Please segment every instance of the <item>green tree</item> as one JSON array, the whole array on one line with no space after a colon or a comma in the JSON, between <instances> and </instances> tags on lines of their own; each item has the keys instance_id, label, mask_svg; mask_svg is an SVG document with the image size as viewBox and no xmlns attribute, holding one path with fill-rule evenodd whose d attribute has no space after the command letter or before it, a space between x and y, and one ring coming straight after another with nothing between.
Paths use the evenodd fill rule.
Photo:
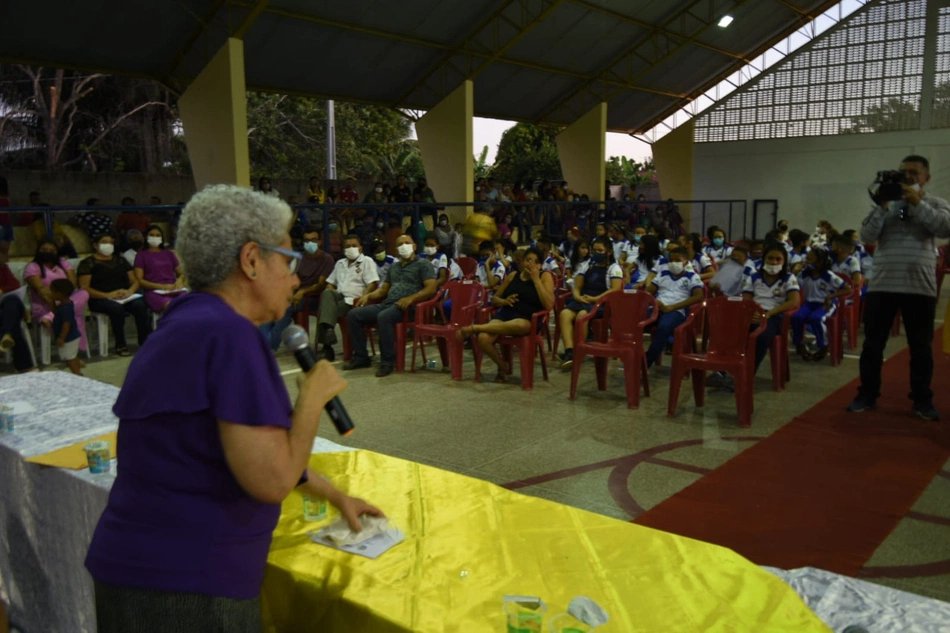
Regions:
<instances>
[{"instance_id":1,"label":"green tree","mask_svg":"<svg viewBox=\"0 0 950 633\"><path fill-rule=\"evenodd\" d=\"M606 177L613 185L625 185L629 187L634 187L656 181L656 172L652 157L643 163L624 157L611 156L606 163Z\"/></svg>"},{"instance_id":2,"label":"green tree","mask_svg":"<svg viewBox=\"0 0 950 633\"><path fill-rule=\"evenodd\" d=\"M497 180L507 182L519 182L539 180L555 180L563 178L555 140L555 136L559 130L555 126L545 125L539 126L523 123L518 123L504 132L499 143L496 159L491 171L492 176Z\"/></svg>"},{"instance_id":3,"label":"green tree","mask_svg":"<svg viewBox=\"0 0 950 633\"><path fill-rule=\"evenodd\" d=\"M379 178L383 180L394 181L398 175L404 175L411 181L425 176L424 168L421 153L416 140L407 139L396 144L387 151L378 155L364 155L364 171L368 174L372 174L374 178Z\"/></svg>"},{"instance_id":4,"label":"green tree","mask_svg":"<svg viewBox=\"0 0 950 633\"><path fill-rule=\"evenodd\" d=\"M480 154L475 156L474 165L474 174L475 180L482 178L486 178L491 174L492 166L487 164L488 145L482 147L483 148Z\"/></svg>"},{"instance_id":5,"label":"green tree","mask_svg":"<svg viewBox=\"0 0 950 633\"><path fill-rule=\"evenodd\" d=\"M864 114L852 117L850 127L843 129L841 133L865 133L895 131L917 129L919 122L919 111L916 103L897 98L891 98L881 104L867 107Z\"/></svg>"}]
</instances>

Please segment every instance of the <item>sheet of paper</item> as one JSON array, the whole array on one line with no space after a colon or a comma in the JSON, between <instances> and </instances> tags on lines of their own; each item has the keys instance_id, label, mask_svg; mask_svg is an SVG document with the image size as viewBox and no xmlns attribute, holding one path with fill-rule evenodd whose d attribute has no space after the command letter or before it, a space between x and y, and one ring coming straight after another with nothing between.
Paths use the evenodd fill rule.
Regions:
<instances>
[{"instance_id":1,"label":"sheet of paper","mask_svg":"<svg viewBox=\"0 0 950 633\"><path fill-rule=\"evenodd\" d=\"M335 549L371 559L376 559L387 551L405 540L405 536L398 528L392 528L356 545L347 545L337 546L329 539L322 536L323 530L311 535L311 539L316 543Z\"/></svg>"},{"instance_id":2,"label":"sheet of paper","mask_svg":"<svg viewBox=\"0 0 950 633\"><path fill-rule=\"evenodd\" d=\"M170 295L184 293L189 291L186 287L181 289L169 290L154 290L153 293L160 295Z\"/></svg>"},{"instance_id":3,"label":"sheet of paper","mask_svg":"<svg viewBox=\"0 0 950 633\"><path fill-rule=\"evenodd\" d=\"M142 297L142 295L137 293L129 296L123 299L114 299L112 300L121 305L137 299Z\"/></svg>"},{"instance_id":4,"label":"sheet of paper","mask_svg":"<svg viewBox=\"0 0 950 633\"><path fill-rule=\"evenodd\" d=\"M15 415L22 415L34 412L35 408L32 404L26 401L13 401L15 402L1 403L6 406L10 407Z\"/></svg>"}]
</instances>

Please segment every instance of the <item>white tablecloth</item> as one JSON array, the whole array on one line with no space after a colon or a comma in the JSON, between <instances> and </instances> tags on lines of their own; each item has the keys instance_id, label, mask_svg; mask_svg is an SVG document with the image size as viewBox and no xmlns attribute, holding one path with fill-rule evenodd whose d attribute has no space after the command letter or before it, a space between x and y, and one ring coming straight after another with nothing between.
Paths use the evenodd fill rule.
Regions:
<instances>
[{"instance_id":1,"label":"white tablecloth","mask_svg":"<svg viewBox=\"0 0 950 633\"><path fill-rule=\"evenodd\" d=\"M36 410L18 417L15 432L0 434L0 540L8 546L0 551L0 595L10 606L11 620L25 633L95 633L93 584L83 564L91 537L105 504L115 474L93 476L87 472L50 468L24 462L24 457L46 453L117 429L117 421L110 411L119 390L112 386L63 372L44 372L7 377L0 380L0 404L27 403ZM870 633L945 633L950 630L950 604L810 568L788 571L768 568L791 585L804 600L836 632L851 624L863 625ZM333 452L351 449L317 437L312 452Z\"/></svg>"}]
</instances>

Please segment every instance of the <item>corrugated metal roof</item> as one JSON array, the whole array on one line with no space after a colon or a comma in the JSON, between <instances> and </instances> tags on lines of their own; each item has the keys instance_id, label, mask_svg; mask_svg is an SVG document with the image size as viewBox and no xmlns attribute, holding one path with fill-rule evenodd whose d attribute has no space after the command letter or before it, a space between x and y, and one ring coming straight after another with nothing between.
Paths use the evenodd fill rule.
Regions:
<instances>
[{"instance_id":1,"label":"corrugated metal roof","mask_svg":"<svg viewBox=\"0 0 950 633\"><path fill-rule=\"evenodd\" d=\"M0 59L137 75L156 79L182 91L229 36L244 35L247 85L253 89L278 91L422 110L429 109L469 77L475 81L475 113L480 116L568 124L603 99L608 102L608 129L633 133L645 131L770 45L837 2L833 0L333 0L136 0L132 3L115 0L0 2L0 22L7 26L0 41ZM736 19L727 30L714 25L727 12Z\"/></svg>"}]
</instances>

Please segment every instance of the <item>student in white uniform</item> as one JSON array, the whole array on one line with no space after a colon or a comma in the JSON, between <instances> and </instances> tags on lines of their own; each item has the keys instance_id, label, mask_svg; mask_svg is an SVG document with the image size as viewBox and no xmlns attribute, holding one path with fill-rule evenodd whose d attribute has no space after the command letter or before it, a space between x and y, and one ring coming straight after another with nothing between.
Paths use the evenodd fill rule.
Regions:
<instances>
[{"instance_id":1,"label":"student in white uniform","mask_svg":"<svg viewBox=\"0 0 950 633\"><path fill-rule=\"evenodd\" d=\"M485 287L490 290L496 288L505 278L506 274L504 265L498 258L495 248L495 243L490 240L484 240L479 246L478 264L476 270L476 276L479 282Z\"/></svg>"},{"instance_id":2,"label":"student in white uniform","mask_svg":"<svg viewBox=\"0 0 950 633\"><path fill-rule=\"evenodd\" d=\"M583 273L590 262L590 244L585 240L579 240L574 247L574 252L571 257L565 263L565 283L568 288L573 289L575 276Z\"/></svg>"},{"instance_id":3,"label":"student in white uniform","mask_svg":"<svg viewBox=\"0 0 950 633\"><path fill-rule=\"evenodd\" d=\"M657 326L646 354L648 367L657 363L675 329L686 320L688 307L696 303L702 302L704 298L704 285L698 274L686 270L686 263L689 253L682 247L673 250L670 254L670 261L666 268L651 281L649 292L656 297L660 312L657 322Z\"/></svg>"},{"instance_id":4,"label":"student in white uniform","mask_svg":"<svg viewBox=\"0 0 950 633\"><path fill-rule=\"evenodd\" d=\"M863 284L862 270L859 257L855 253L855 247L852 239L840 235L833 238L831 243L832 251L832 258L831 271L837 273L841 273L851 277L852 283L859 287Z\"/></svg>"},{"instance_id":5,"label":"student in white uniform","mask_svg":"<svg viewBox=\"0 0 950 633\"><path fill-rule=\"evenodd\" d=\"M750 296L765 313L767 324L765 331L756 340L756 371L764 358L774 337L780 333L785 311L798 304L800 290L797 278L788 271L788 254L784 246L776 243L766 248L763 254L763 264L759 272L746 279L743 288L743 296ZM759 325L759 315L753 321L753 330Z\"/></svg>"},{"instance_id":6,"label":"student in white uniform","mask_svg":"<svg viewBox=\"0 0 950 633\"><path fill-rule=\"evenodd\" d=\"M727 244L725 232L717 226L712 226L707 232L707 236L711 242L703 248L703 253L711 260L717 264L722 261L728 259L734 247Z\"/></svg>"},{"instance_id":7,"label":"student in white uniform","mask_svg":"<svg viewBox=\"0 0 950 633\"><path fill-rule=\"evenodd\" d=\"M553 244L549 237L542 235L537 239L535 247L542 253L542 260L541 268L542 272L551 272L560 279L562 272L557 260L553 255Z\"/></svg>"},{"instance_id":8,"label":"student in white uniform","mask_svg":"<svg viewBox=\"0 0 950 633\"><path fill-rule=\"evenodd\" d=\"M826 322L827 318L833 315L837 306L837 299L847 297L851 292L851 286L847 284L836 274L830 271L830 256L823 250L811 250L807 257L807 264L800 281L804 304L793 314L791 324L793 335L793 343L799 356L804 360L822 361L827 355L828 349ZM816 338L817 351L814 355L808 351L804 343L805 326L810 326Z\"/></svg>"},{"instance_id":9,"label":"student in white uniform","mask_svg":"<svg viewBox=\"0 0 950 633\"><path fill-rule=\"evenodd\" d=\"M381 241L375 241L372 246L373 259L376 262L379 278L385 280L389 269L397 260L386 252L386 245Z\"/></svg>"},{"instance_id":10,"label":"student in white uniform","mask_svg":"<svg viewBox=\"0 0 950 633\"><path fill-rule=\"evenodd\" d=\"M609 235L612 245L614 258L614 262L618 263L622 263L623 259L622 255L629 247L630 243L620 225L616 224L611 224L609 228Z\"/></svg>"},{"instance_id":11,"label":"student in white uniform","mask_svg":"<svg viewBox=\"0 0 950 633\"><path fill-rule=\"evenodd\" d=\"M441 250L437 236L434 233L429 235L425 238L423 251L418 257L429 262L432 266L436 278L437 288L441 288L449 279L450 270L448 257Z\"/></svg>"},{"instance_id":12,"label":"student in white uniform","mask_svg":"<svg viewBox=\"0 0 950 633\"><path fill-rule=\"evenodd\" d=\"M380 281L377 264L363 254L363 248L358 235L350 234L344 240L344 258L336 262L333 270L326 280L326 288L321 295L318 313L318 323L317 344L322 345L322 357L331 362L335 359L334 345L337 341L335 327L339 319L345 317L359 298L374 291Z\"/></svg>"},{"instance_id":13,"label":"student in white uniform","mask_svg":"<svg viewBox=\"0 0 950 633\"><path fill-rule=\"evenodd\" d=\"M808 253L811 249L811 237L805 232L798 229L794 229L789 232L791 247L789 254L789 266L790 270L793 274L800 275L806 264L806 258Z\"/></svg>"},{"instance_id":14,"label":"student in white uniform","mask_svg":"<svg viewBox=\"0 0 950 633\"><path fill-rule=\"evenodd\" d=\"M715 270L711 259L702 252L702 244L700 235L696 233L692 233L679 238L679 242L681 246L687 250L689 256L688 261L692 264L693 270L704 280L712 278L715 274Z\"/></svg>"}]
</instances>

